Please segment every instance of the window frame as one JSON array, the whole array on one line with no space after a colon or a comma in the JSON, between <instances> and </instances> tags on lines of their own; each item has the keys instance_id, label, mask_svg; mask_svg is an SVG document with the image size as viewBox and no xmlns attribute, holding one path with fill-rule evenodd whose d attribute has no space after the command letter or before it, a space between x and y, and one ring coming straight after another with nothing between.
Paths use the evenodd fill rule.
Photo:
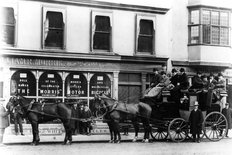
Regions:
<instances>
[{"instance_id":1,"label":"window frame","mask_svg":"<svg viewBox=\"0 0 232 155\"><path fill-rule=\"evenodd\" d=\"M62 51L66 49L66 42L67 36L66 38L67 32L67 16L66 9L65 7L61 7L47 6L43 5L42 8L42 33L41 48L45 50L55 49L58 50L62 50ZM46 18L47 12L50 12L48 11L53 12L58 12L62 13L63 17L63 47L49 47L45 46L45 28Z\"/></svg>"},{"instance_id":2,"label":"window frame","mask_svg":"<svg viewBox=\"0 0 232 155\"><path fill-rule=\"evenodd\" d=\"M115 53L113 51L113 12L111 11L106 11L92 10L91 13L91 31L90 48L90 52L95 53L107 54L111 54ZM109 45L109 50L98 49L94 49L93 45L94 43L95 26L95 17L97 16L106 16L110 18L110 28Z\"/></svg>"},{"instance_id":3,"label":"window frame","mask_svg":"<svg viewBox=\"0 0 232 155\"><path fill-rule=\"evenodd\" d=\"M155 47L156 43L155 44L156 40L156 34L155 36L156 32L155 34L156 28L156 16L154 15L141 14L137 14L136 17L136 24L135 24L136 26L135 31L136 29L135 48L135 55L155 55L155 53L156 49L155 51L156 45ZM153 21L153 33L152 46L152 50L149 52L142 52L138 51L138 47L139 43L138 43L140 28L140 20L148 20Z\"/></svg>"},{"instance_id":4,"label":"window frame","mask_svg":"<svg viewBox=\"0 0 232 155\"><path fill-rule=\"evenodd\" d=\"M18 11L17 4L15 4L11 2L3 2L0 6L0 7L5 8L5 7L12 8L13 8L14 12L14 37L13 42L15 43L11 44L8 44L4 42L1 41L1 45L3 46L10 47L17 47L18 39L17 40L18 36Z\"/></svg>"},{"instance_id":5,"label":"window frame","mask_svg":"<svg viewBox=\"0 0 232 155\"><path fill-rule=\"evenodd\" d=\"M188 38L188 45L201 45L218 46L222 46L231 47L231 32L230 34L231 28L231 14L229 10L227 9L221 9L206 7L196 7L192 8L189 8L188 33L189 31ZM191 38L191 28L195 26L199 26L199 39L198 43L191 43L192 39ZM197 10L199 11L199 24L192 24L191 21L191 12ZM218 32L219 39L218 43L214 43L213 40L213 28L219 28L219 34ZM209 24L204 24L203 21L203 11L209 11L210 14ZM224 14L222 13L227 13L228 15L228 25L226 26L221 24L221 14ZM212 21L212 12L219 12L218 19L219 24L217 25L213 24ZM205 31L203 30L205 26L209 27L209 34L206 35L209 35L209 43L205 42L204 41L204 33ZM227 34L228 44L224 44L222 40L226 37L225 36L221 36L223 29L224 29L228 30L228 36Z\"/></svg>"}]
</instances>

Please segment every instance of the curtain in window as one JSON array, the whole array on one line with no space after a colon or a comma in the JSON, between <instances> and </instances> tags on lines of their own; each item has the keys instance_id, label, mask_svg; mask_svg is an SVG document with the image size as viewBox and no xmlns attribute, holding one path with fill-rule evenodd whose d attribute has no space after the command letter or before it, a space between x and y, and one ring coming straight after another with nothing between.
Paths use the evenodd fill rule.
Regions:
<instances>
[{"instance_id":1,"label":"curtain in window","mask_svg":"<svg viewBox=\"0 0 232 155\"><path fill-rule=\"evenodd\" d=\"M46 19L44 25L44 31L45 47L52 47L63 48L64 31L63 14L60 12L56 12L48 11L46 15Z\"/></svg>"},{"instance_id":2,"label":"curtain in window","mask_svg":"<svg viewBox=\"0 0 232 155\"><path fill-rule=\"evenodd\" d=\"M144 19L140 20L139 26L140 30L139 28L138 44L138 52L152 52L153 48L153 21L151 20L142 20Z\"/></svg>"},{"instance_id":3,"label":"curtain in window","mask_svg":"<svg viewBox=\"0 0 232 155\"><path fill-rule=\"evenodd\" d=\"M0 15L1 13L0 23L2 28L1 29L1 43L9 44L14 45L15 28L15 22L14 13L14 9L9 7L3 7L1 8L0 9Z\"/></svg>"},{"instance_id":4,"label":"curtain in window","mask_svg":"<svg viewBox=\"0 0 232 155\"><path fill-rule=\"evenodd\" d=\"M93 49L106 50L110 50L110 38L111 30L110 21L110 17L106 16L96 16L95 19L95 30L93 38Z\"/></svg>"}]
</instances>

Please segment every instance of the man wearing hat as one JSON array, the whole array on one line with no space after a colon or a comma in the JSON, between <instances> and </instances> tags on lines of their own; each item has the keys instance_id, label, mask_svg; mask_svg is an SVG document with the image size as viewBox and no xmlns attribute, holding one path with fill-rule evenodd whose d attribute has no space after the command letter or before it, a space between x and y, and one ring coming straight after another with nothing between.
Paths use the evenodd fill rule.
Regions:
<instances>
[{"instance_id":1,"label":"man wearing hat","mask_svg":"<svg viewBox=\"0 0 232 155\"><path fill-rule=\"evenodd\" d=\"M202 74L199 70L196 75L196 76L193 77L193 79L191 89L203 89L204 85L204 83L201 76L202 76Z\"/></svg>"},{"instance_id":2,"label":"man wearing hat","mask_svg":"<svg viewBox=\"0 0 232 155\"><path fill-rule=\"evenodd\" d=\"M193 141L196 142L200 143L200 136L202 128L203 119L203 115L201 111L201 110L198 109L199 104L198 103L196 100L194 104L194 108L191 112L189 117L190 129L190 133L191 133L193 137ZM197 140L196 138L197 135Z\"/></svg>"},{"instance_id":3,"label":"man wearing hat","mask_svg":"<svg viewBox=\"0 0 232 155\"><path fill-rule=\"evenodd\" d=\"M150 87L154 87L157 86L161 81L162 83L163 78L161 74L160 75L157 68L154 68L153 71L154 75L151 79L150 83Z\"/></svg>"},{"instance_id":4,"label":"man wearing hat","mask_svg":"<svg viewBox=\"0 0 232 155\"><path fill-rule=\"evenodd\" d=\"M226 132L226 137L228 137L228 130L231 129L232 127L232 122L231 124L232 118L232 109L230 108L229 107L229 103L226 103L225 106L226 107L222 109L222 114L226 117L228 124L228 129ZM222 130L221 133L222 135Z\"/></svg>"}]
</instances>

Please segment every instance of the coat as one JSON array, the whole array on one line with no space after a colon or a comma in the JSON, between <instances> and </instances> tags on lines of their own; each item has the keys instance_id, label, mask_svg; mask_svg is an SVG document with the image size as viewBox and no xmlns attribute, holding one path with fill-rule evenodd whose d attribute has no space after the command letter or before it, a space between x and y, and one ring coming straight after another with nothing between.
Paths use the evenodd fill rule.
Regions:
<instances>
[{"instance_id":1,"label":"coat","mask_svg":"<svg viewBox=\"0 0 232 155\"><path fill-rule=\"evenodd\" d=\"M179 84L180 82L179 88L182 89L187 89L189 85L188 78L186 74L187 73L183 73L183 74L179 76L178 81Z\"/></svg>"},{"instance_id":2,"label":"coat","mask_svg":"<svg viewBox=\"0 0 232 155\"><path fill-rule=\"evenodd\" d=\"M200 77L196 76L194 77L193 78L192 84L191 88L194 89L203 89L205 84L204 83Z\"/></svg>"},{"instance_id":3,"label":"coat","mask_svg":"<svg viewBox=\"0 0 232 155\"><path fill-rule=\"evenodd\" d=\"M6 109L2 106L0 106L0 129L3 129L9 126L9 120L8 116L9 112L5 110Z\"/></svg>"},{"instance_id":4,"label":"coat","mask_svg":"<svg viewBox=\"0 0 232 155\"><path fill-rule=\"evenodd\" d=\"M232 109L230 108L227 109L225 108L222 109L222 114L226 117L228 124L228 129L231 129L232 127L232 121L231 123L232 119Z\"/></svg>"},{"instance_id":5,"label":"coat","mask_svg":"<svg viewBox=\"0 0 232 155\"><path fill-rule=\"evenodd\" d=\"M71 109L71 116L73 119L72 118L70 123L71 125L72 130L73 129L78 128L79 124L79 120L75 120L75 118L79 118L79 109L77 106L75 110L74 106L72 106Z\"/></svg>"},{"instance_id":6,"label":"coat","mask_svg":"<svg viewBox=\"0 0 232 155\"><path fill-rule=\"evenodd\" d=\"M162 82L163 78L160 74L156 74L151 78L150 85L151 87L155 87L157 85L161 82Z\"/></svg>"},{"instance_id":7,"label":"coat","mask_svg":"<svg viewBox=\"0 0 232 155\"><path fill-rule=\"evenodd\" d=\"M179 80L179 76L180 75L176 74L170 78L171 83L175 86L177 86L178 80Z\"/></svg>"},{"instance_id":8,"label":"coat","mask_svg":"<svg viewBox=\"0 0 232 155\"><path fill-rule=\"evenodd\" d=\"M190 129L190 133L193 134L200 134L202 129L203 118L203 114L202 114L201 110L198 109L197 111L193 110L191 112L189 117Z\"/></svg>"}]
</instances>

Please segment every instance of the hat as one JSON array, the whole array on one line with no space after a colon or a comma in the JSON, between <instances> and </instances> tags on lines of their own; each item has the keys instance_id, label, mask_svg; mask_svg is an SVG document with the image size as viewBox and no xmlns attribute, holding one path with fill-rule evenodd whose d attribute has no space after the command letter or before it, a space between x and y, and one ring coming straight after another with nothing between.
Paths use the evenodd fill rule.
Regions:
<instances>
[{"instance_id":1,"label":"hat","mask_svg":"<svg viewBox=\"0 0 232 155\"><path fill-rule=\"evenodd\" d=\"M198 101L195 101L194 106L199 106Z\"/></svg>"},{"instance_id":2,"label":"hat","mask_svg":"<svg viewBox=\"0 0 232 155\"><path fill-rule=\"evenodd\" d=\"M229 103L225 103L225 105L229 105Z\"/></svg>"},{"instance_id":3,"label":"hat","mask_svg":"<svg viewBox=\"0 0 232 155\"><path fill-rule=\"evenodd\" d=\"M185 69L184 68L180 68L180 72L185 72Z\"/></svg>"},{"instance_id":4,"label":"hat","mask_svg":"<svg viewBox=\"0 0 232 155\"><path fill-rule=\"evenodd\" d=\"M197 74L203 74L199 71L197 71Z\"/></svg>"},{"instance_id":5,"label":"hat","mask_svg":"<svg viewBox=\"0 0 232 155\"><path fill-rule=\"evenodd\" d=\"M222 73L218 73L218 77L221 76L223 76Z\"/></svg>"},{"instance_id":6,"label":"hat","mask_svg":"<svg viewBox=\"0 0 232 155\"><path fill-rule=\"evenodd\" d=\"M177 71L174 67L172 70L172 73L178 72Z\"/></svg>"},{"instance_id":7,"label":"hat","mask_svg":"<svg viewBox=\"0 0 232 155\"><path fill-rule=\"evenodd\" d=\"M204 74L202 77L203 80L203 78L207 78L206 74L205 76Z\"/></svg>"},{"instance_id":8,"label":"hat","mask_svg":"<svg viewBox=\"0 0 232 155\"><path fill-rule=\"evenodd\" d=\"M163 75L165 74L166 76L166 72L165 71L161 71L160 74Z\"/></svg>"},{"instance_id":9,"label":"hat","mask_svg":"<svg viewBox=\"0 0 232 155\"><path fill-rule=\"evenodd\" d=\"M154 68L153 71L154 72L158 71L158 69L156 68Z\"/></svg>"}]
</instances>

